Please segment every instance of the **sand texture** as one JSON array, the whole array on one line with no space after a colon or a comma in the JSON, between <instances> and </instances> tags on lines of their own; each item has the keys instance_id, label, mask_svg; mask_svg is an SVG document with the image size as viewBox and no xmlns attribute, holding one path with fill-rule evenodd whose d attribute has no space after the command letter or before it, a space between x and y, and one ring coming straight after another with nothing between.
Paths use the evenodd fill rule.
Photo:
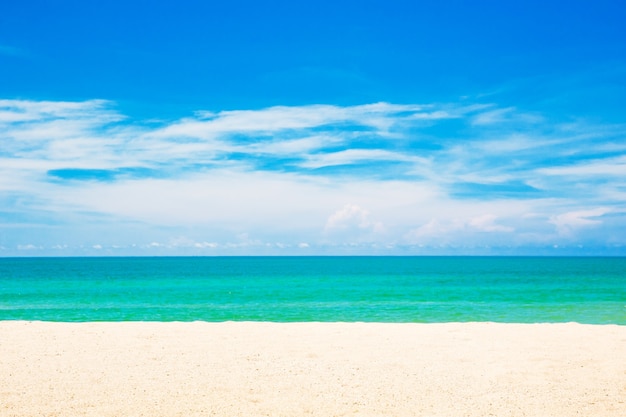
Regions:
<instances>
[{"instance_id":1,"label":"sand texture","mask_svg":"<svg viewBox=\"0 0 626 417\"><path fill-rule=\"evenodd\" d=\"M84 323L80 324L0 321L0 416L151 416L560 416L626 416L626 326L596 326L573 324L537 324L533 325L476 323L465 324L259 323Z\"/></svg>"}]
</instances>

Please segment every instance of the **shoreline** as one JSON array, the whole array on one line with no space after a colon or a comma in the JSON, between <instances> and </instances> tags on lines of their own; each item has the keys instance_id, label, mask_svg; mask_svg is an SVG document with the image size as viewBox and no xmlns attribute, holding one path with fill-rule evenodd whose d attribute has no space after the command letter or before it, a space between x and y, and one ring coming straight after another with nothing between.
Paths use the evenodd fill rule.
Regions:
<instances>
[{"instance_id":1,"label":"shoreline","mask_svg":"<svg viewBox=\"0 0 626 417\"><path fill-rule=\"evenodd\" d=\"M515 324L484 322L454 323L274 322L80 322L0 321L0 416L202 416L306 416L356 415L361 416L462 416L583 415L622 416L626 411L626 327L614 324L543 323Z\"/></svg>"}]
</instances>

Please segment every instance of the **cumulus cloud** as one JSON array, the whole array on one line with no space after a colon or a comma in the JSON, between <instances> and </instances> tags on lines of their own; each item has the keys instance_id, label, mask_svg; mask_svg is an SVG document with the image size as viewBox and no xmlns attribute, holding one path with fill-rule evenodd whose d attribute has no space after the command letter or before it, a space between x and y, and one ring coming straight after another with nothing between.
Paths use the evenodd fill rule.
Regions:
<instances>
[{"instance_id":1,"label":"cumulus cloud","mask_svg":"<svg viewBox=\"0 0 626 417\"><path fill-rule=\"evenodd\" d=\"M373 239L375 235L384 234L385 228L381 222L373 220L369 211L357 205L352 204L348 204L332 214L326 222L324 229L325 234L343 239L359 241Z\"/></svg>"}]
</instances>

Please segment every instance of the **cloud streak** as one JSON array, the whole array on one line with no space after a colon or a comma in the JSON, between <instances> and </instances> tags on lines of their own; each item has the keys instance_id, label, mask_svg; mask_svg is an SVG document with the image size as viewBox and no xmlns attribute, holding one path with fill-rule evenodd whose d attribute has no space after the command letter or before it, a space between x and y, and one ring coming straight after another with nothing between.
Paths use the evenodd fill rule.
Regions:
<instances>
[{"instance_id":1,"label":"cloud streak","mask_svg":"<svg viewBox=\"0 0 626 417\"><path fill-rule=\"evenodd\" d=\"M618 125L592 125L577 121L549 120L546 116L488 103L404 104L379 103L347 107L323 105L215 112L198 111L191 117L156 125L128 119L109 101L67 102L0 100L0 209L3 253L46 250L58 253L78 246L121 251L138 246L147 250L243 251L253 248L280 254L282 249L325 252L343 245L356 245L366 252L379 248L419 252L419 248L446 245L458 247L585 245L623 247L626 240L614 227L626 225L624 216L626 149L622 144L626 127ZM83 234L97 223L113 229L108 238L113 243L91 242ZM37 239L24 240L24 230L48 229ZM62 239L60 229L73 231L71 244ZM194 244L176 245L170 243L181 236Z\"/></svg>"}]
</instances>

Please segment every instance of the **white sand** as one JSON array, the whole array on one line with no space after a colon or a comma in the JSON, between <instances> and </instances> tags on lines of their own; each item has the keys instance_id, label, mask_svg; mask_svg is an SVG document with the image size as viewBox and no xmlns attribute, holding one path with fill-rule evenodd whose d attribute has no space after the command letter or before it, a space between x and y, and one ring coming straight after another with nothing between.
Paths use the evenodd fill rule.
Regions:
<instances>
[{"instance_id":1,"label":"white sand","mask_svg":"<svg viewBox=\"0 0 626 417\"><path fill-rule=\"evenodd\" d=\"M31 322L0 322L0 416L309 416L626 416L626 326L593 326L573 324L518 325L485 323L463 324L382 324L308 323L286 324L258 323L96 323L70 324Z\"/></svg>"}]
</instances>

